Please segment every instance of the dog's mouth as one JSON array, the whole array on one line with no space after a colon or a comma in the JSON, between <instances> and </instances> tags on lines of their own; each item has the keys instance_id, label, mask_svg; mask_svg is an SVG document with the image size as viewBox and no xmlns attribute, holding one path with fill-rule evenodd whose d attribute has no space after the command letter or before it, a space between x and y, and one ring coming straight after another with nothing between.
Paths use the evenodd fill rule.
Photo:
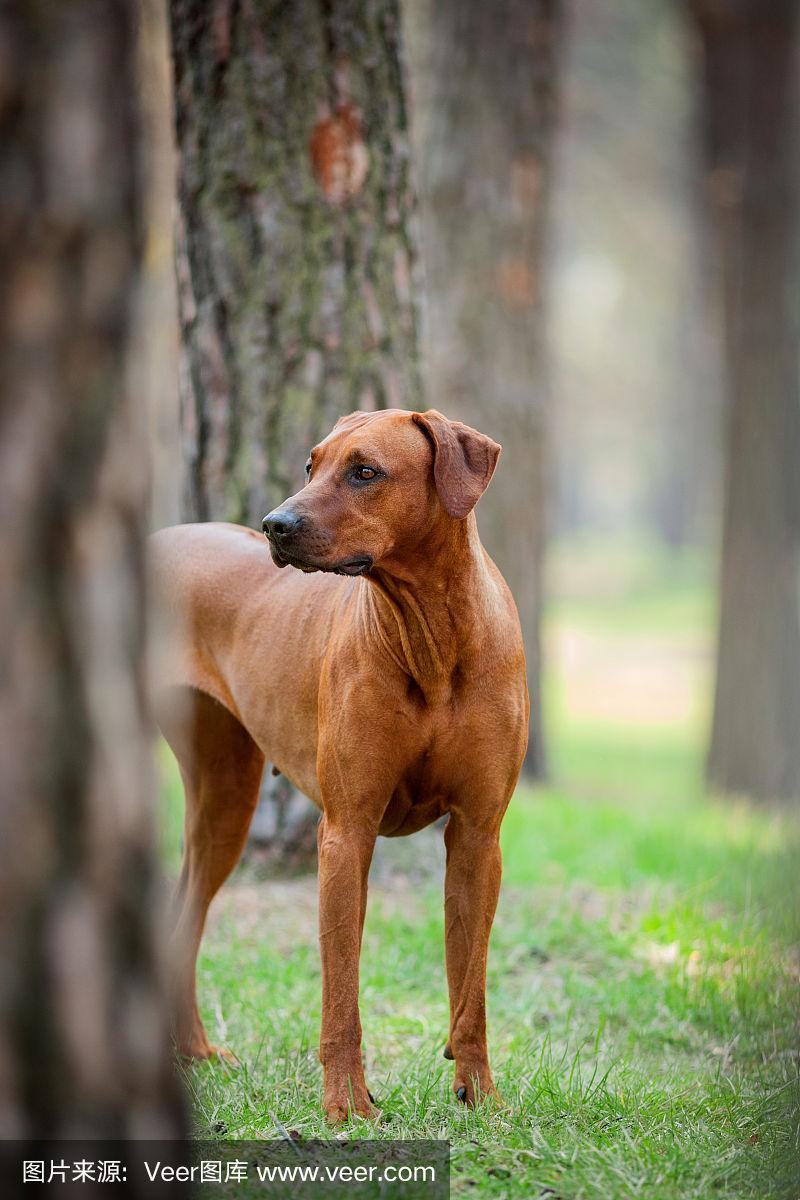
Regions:
<instances>
[{"instance_id":1,"label":"dog's mouth","mask_svg":"<svg viewBox=\"0 0 800 1200\"><path fill-rule=\"evenodd\" d=\"M321 567L298 557L278 548L272 540L267 538L268 545L273 562L280 568L291 566L299 570L309 573L321 570Z\"/></svg>"},{"instance_id":2,"label":"dog's mouth","mask_svg":"<svg viewBox=\"0 0 800 1200\"><path fill-rule=\"evenodd\" d=\"M290 553L284 549L280 549L268 538L270 553L274 563L280 568L291 566L305 573L323 572L332 573L353 577L366 574L371 568L374 560L368 555L361 555L333 564L325 564L306 560L295 554Z\"/></svg>"},{"instance_id":3,"label":"dog's mouth","mask_svg":"<svg viewBox=\"0 0 800 1200\"><path fill-rule=\"evenodd\" d=\"M333 569L337 574L352 576L357 576L366 574L373 567L373 560L371 556L364 555L343 562L336 565Z\"/></svg>"}]
</instances>

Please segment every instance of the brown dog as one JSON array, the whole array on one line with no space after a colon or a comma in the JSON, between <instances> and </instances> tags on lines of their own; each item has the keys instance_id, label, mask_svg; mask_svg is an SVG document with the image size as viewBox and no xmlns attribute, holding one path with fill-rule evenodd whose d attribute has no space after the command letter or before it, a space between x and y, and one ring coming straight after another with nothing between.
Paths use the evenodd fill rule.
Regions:
<instances>
[{"instance_id":1,"label":"brown dog","mask_svg":"<svg viewBox=\"0 0 800 1200\"><path fill-rule=\"evenodd\" d=\"M165 665L158 716L180 764L186 795L185 853L179 886L173 962L176 1039L181 1052L202 1058L212 1053L195 999L195 964L208 904L239 858L256 802L265 758L271 761L319 807L319 928L323 982L320 1058L324 1066L324 1107L330 1121L375 1114L363 1073L358 995L360 948L367 896L367 878L376 837L412 834L447 813L445 907L450 1029L445 1055L455 1059L454 1092L467 1103L494 1090L486 1046L485 986L487 949L501 877L499 826L516 783L527 741L528 701L519 621L510 591L479 540L473 509L493 474L500 448L493 440L434 411L422 414L392 410L348 415L311 453L305 487L263 519L271 560L259 534L223 523L174 527L154 535L156 575L168 609L184 622L178 650ZM191 697L191 720L174 699Z\"/></svg>"}]
</instances>

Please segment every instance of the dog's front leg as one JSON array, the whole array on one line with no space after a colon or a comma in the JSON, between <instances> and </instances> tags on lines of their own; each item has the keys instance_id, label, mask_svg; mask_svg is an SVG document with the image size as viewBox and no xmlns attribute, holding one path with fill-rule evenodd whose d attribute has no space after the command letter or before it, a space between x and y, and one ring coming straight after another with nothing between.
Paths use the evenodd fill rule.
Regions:
<instances>
[{"instance_id":1,"label":"dog's front leg","mask_svg":"<svg viewBox=\"0 0 800 1200\"><path fill-rule=\"evenodd\" d=\"M324 1070L324 1107L328 1121L335 1124L347 1120L348 1112L367 1117L378 1115L366 1086L361 1055L361 1027L359 1011L359 960L367 894L367 879L378 828L362 822L346 825L325 815L320 823L318 834L319 860L319 931L322 966L322 1020L320 1044L320 1057Z\"/></svg>"},{"instance_id":2,"label":"dog's front leg","mask_svg":"<svg viewBox=\"0 0 800 1200\"><path fill-rule=\"evenodd\" d=\"M455 1059L454 1093L469 1106L481 1095L496 1094L489 1065L486 1032L486 974L489 937L497 905L501 876L501 856L497 829L482 830L474 827L461 811L453 810L445 830L447 861L445 883L445 918L446 958L451 1015L450 1036L445 1055Z\"/></svg>"}]
</instances>

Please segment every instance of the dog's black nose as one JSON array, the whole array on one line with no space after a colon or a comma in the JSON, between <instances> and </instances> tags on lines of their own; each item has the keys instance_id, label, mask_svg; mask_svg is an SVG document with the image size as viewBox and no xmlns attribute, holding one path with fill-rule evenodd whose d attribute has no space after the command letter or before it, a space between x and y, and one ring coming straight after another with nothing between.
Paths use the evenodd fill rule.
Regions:
<instances>
[{"instance_id":1,"label":"dog's black nose","mask_svg":"<svg viewBox=\"0 0 800 1200\"><path fill-rule=\"evenodd\" d=\"M277 508L265 516L262 522L262 530L267 537L276 541L282 541L296 533L301 524L301 518L290 510Z\"/></svg>"}]
</instances>

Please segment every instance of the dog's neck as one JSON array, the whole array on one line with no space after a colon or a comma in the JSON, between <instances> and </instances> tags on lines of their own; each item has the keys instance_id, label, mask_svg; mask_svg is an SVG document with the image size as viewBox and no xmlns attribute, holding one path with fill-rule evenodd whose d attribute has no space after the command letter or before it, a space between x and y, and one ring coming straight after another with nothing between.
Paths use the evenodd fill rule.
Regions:
<instances>
[{"instance_id":1,"label":"dog's neck","mask_svg":"<svg viewBox=\"0 0 800 1200\"><path fill-rule=\"evenodd\" d=\"M387 655L414 681L428 704L448 696L459 673L467 674L478 649L498 596L479 537L474 514L461 521L448 519L438 522L412 555L404 554L401 562L385 562L371 571L361 592L366 636L378 639Z\"/></svg>"}]
</instances>

